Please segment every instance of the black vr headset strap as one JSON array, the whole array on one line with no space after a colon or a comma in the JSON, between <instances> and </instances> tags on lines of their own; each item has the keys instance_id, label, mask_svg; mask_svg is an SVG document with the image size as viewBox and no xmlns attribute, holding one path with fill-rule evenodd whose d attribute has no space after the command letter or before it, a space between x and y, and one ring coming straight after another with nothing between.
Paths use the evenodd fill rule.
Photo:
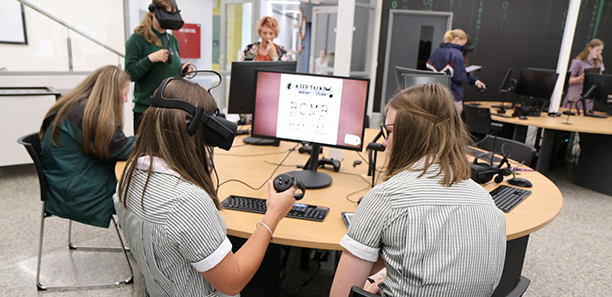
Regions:
<instances>
[{"instance_id":1,"label":"black vr headset strap","mask_svg":"<svg viewBox=\"0 0 612 297\"><path fill-rule=\"evenodd\" d=\"M222 144L218 142L211 136L207 137L207 131L204 131L205 138L207 138L211 141L210 145L217 146L226 150L230 149L237 130L237 124L222 118L215 115L217 111L213 111L209 114L204 112L203 108L199 107L196 107L185 101L163 97L163 91L169 81L173 79L173 77L169 77L161 82L156 92L151 96L150 105L154 107L157 107L182 110L188 113L192 116L192 119L188 120L187 126L189 134L192 135L197 131L198 124L196 123L201 122L217 134L224 140Z\"/></svg>"}]
</instances>

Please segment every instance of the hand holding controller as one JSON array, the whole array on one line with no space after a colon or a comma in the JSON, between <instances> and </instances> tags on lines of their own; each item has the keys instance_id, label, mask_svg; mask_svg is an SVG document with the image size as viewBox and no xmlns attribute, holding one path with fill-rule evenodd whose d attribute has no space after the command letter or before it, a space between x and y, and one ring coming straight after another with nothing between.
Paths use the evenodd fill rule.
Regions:
<instances>
[{"instance_id":1,"label":"hand holding controller","mask_svg":"<svg viewBox=\"0 0 612 297\"><path fill-rule=\"evenodd\" d=\"M273 183L274 189L278 192L282 192L287 190L295 184L301 191L301 193L294 193L294 199L298 200L302 199L305 193L305 187L303 183L299 181L294 177L287 174L280 174L274 179Z\"/></svg>"}]
</instances>

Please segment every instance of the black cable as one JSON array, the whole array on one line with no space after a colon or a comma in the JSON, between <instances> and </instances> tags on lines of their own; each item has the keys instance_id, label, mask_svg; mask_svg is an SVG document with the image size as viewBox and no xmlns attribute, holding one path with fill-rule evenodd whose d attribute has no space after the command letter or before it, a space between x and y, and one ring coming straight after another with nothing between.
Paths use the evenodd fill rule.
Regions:
<instances>
[{"instance_id":1,"label":"black cable","mask_svg":"<svg viewBox=\"0 0 612 297\"><path fill-rule=\"evenodd\" d=\"M238 182L243 184L249 188L253 190L258 190L262 188L267 182L267 181L271 179L278 169L284 162L292 152L294 152L297 147L299 144L298 142L293 148L289 149L289 150L286 155L280 163L274 170L270 175L260 186L256 188L240 180L234 179L230 179L223 182L219 184L217 188L225 184L233 181L234 182ZM267 155L269 154L264 154Z\"/></svg>"}]
</instances>

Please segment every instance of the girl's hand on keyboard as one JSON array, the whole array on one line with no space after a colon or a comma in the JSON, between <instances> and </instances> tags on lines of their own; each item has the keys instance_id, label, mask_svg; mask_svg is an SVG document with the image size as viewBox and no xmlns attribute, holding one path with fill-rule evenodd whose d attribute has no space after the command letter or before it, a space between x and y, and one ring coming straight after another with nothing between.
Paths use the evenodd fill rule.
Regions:
<instances>
[{"instance_id":1,"label":"girl's hand on keyboard","mask_svg":"<svg viewBox=\"0 0 612 297\"><path fill-rule=\"evenodd\" d=\"M274 223L274 229L278 223L291 209L296 201L293 195L297 188L298 187L294 185L284 192L277 193L274 187L271 179L268 183L268 199L266 203L267 207L266 213L264 217L264 223L269 223L265 221L267 216L271 220L270 223ZM269 225L271 229L273 227Z\"/></svg>"}]
</instances>

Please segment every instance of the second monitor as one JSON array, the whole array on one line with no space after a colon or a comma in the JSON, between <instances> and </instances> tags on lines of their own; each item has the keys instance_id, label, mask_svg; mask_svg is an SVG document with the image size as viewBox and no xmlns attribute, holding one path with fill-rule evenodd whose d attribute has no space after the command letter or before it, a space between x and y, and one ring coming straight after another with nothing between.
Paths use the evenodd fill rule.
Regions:
<instances>
[{"instance_id":1,"label":"second monitor","mask_svg":"<svg viewBox=\"0 0 612 297\"><path fill-rule=\"evenodd\" d=\"M255 103L252 127L252 135L258 137L291 141L296 142L309 142L312 146L310 159L305 170L292 171L288 173L304 183L307 188L322 188L330 185L333 180L330 176L317 170L319 166L319 152L321 146L325 146L358 151L362 150L366 120L366 112L368 99L369 79L276 72L267 70L258 70L256 80Z\"/></svg>"}]
</instances>

